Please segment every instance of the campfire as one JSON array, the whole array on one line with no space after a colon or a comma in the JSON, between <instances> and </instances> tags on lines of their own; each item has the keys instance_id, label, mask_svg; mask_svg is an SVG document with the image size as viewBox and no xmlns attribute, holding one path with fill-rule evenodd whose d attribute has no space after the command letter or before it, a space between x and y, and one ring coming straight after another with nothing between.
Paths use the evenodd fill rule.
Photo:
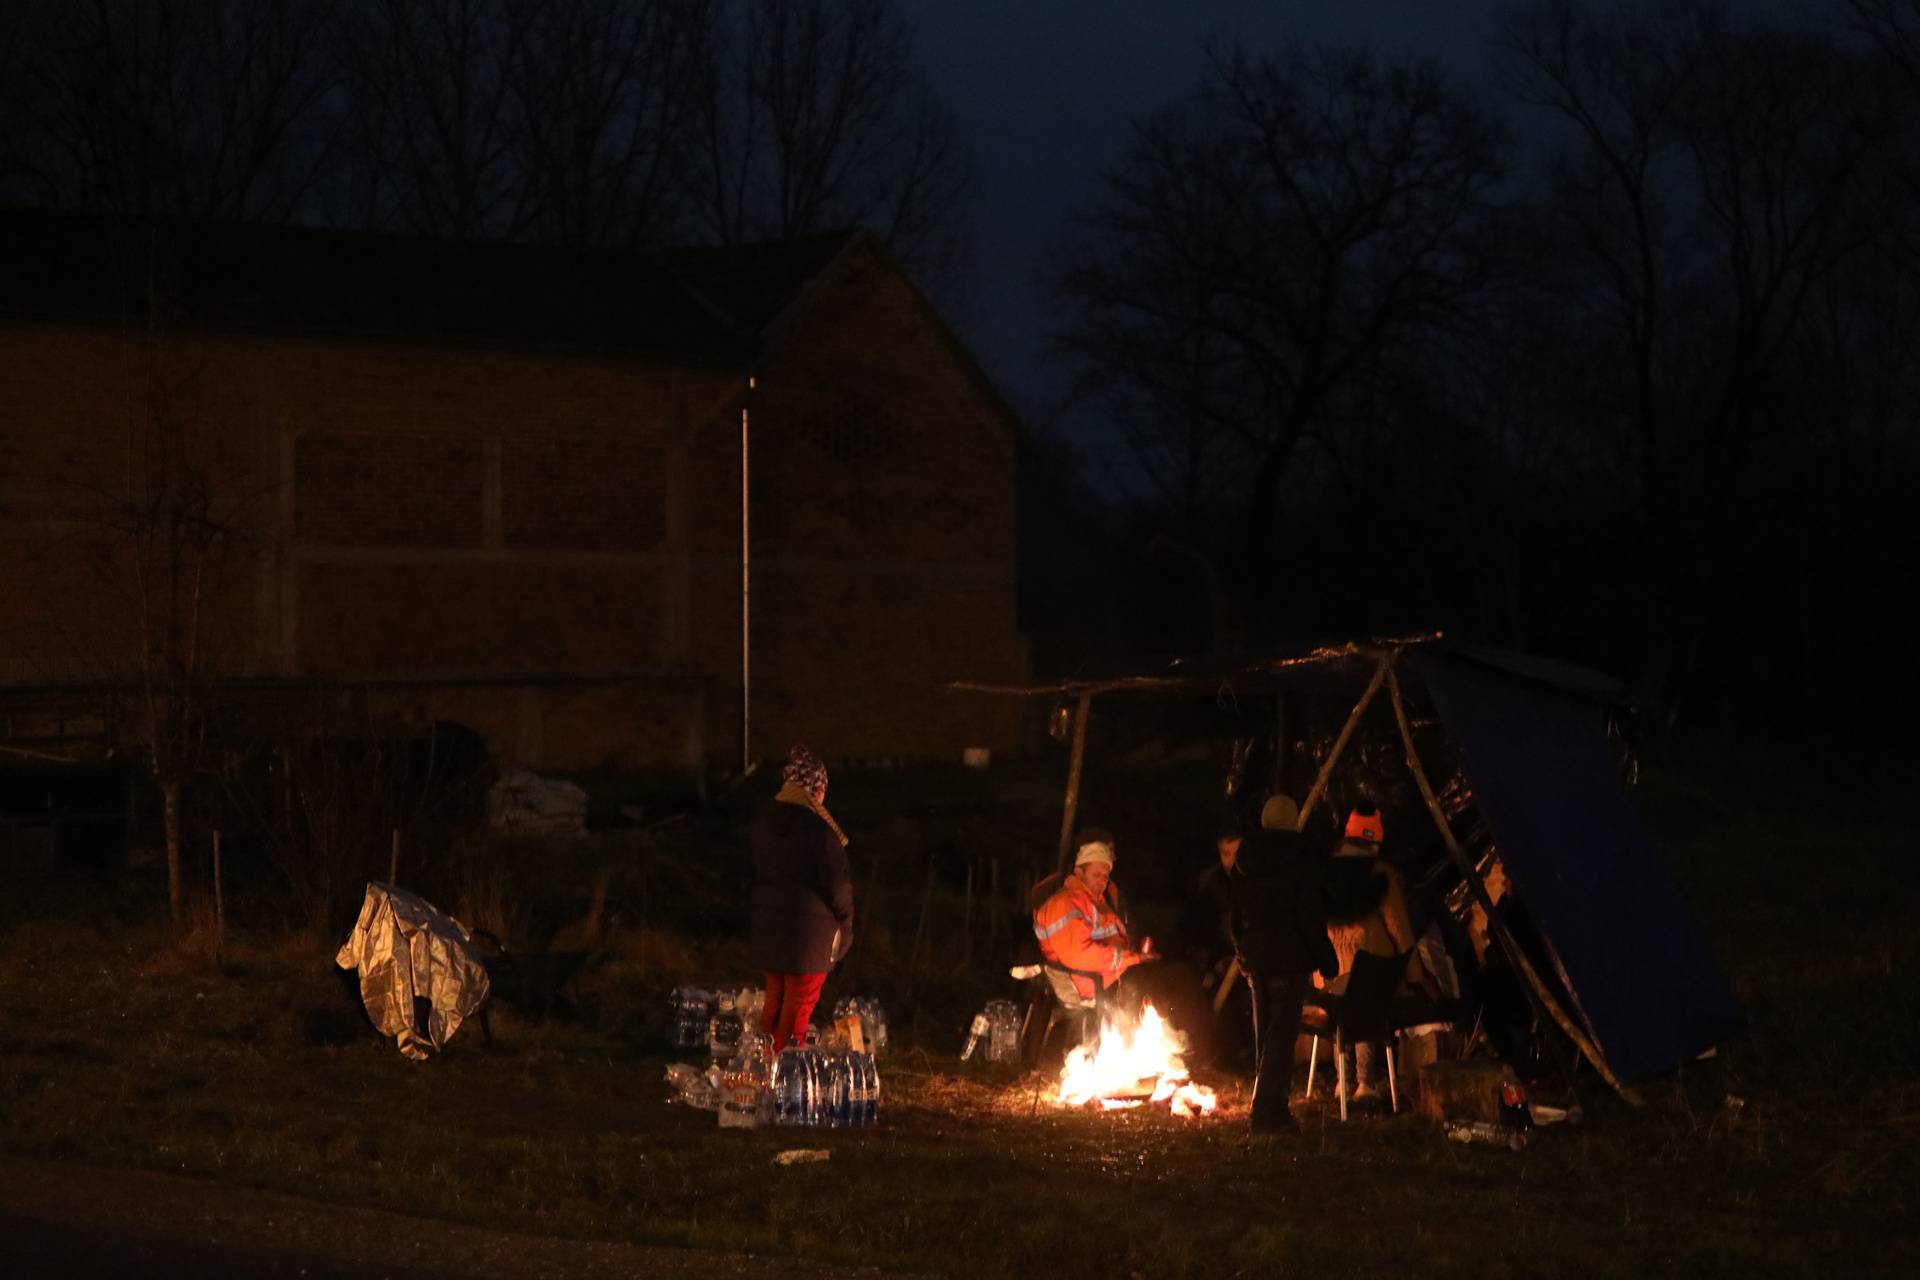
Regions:
<instances>
[{"instance_id":1,"label":"campfire","mask_svg":"<svg viewBox=\"0 0 1920 1280\"><path fill-rule=\"evenodd\" d=\"M1103 1021L1097 1042L1090 1052L1085 1045L1072 1050L1062 1068L1055 1097L1060 1106L1098 1105L1103 1110L1125 1109L1167 1102L1173 1115L1187 1118L1211 1115L1218 1105L1214 1091L1192 1082L1180 1056L1185 1047L1183 1039L1169 1027L1154 1007L1148 1004L1137 1024L1126 1030L1112 1021Z\"/></svg>"}]
</instances>

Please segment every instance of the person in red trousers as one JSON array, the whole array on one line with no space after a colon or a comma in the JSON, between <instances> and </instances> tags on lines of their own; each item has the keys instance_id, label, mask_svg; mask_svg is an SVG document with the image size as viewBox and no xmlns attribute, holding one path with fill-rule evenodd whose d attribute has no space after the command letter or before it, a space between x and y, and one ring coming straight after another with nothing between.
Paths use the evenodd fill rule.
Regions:
<instances>
[{"instance_id":1,"label":"person in red trousers","mask_svg":"<svg viewBox=\"0 0 1920 1280\"><path fill-rule=\"evenodd\" d=\"M762 1024L776 1052L788 1044L803 1044L813 1009L829 970L851 947L853 932L853 896L844 834L826 808L827 769L804 745L794 745L784 770L781 789L748 830L755 870L750 935L752 962L766 973L766 995Z\"/></svg>"}]
</instances>

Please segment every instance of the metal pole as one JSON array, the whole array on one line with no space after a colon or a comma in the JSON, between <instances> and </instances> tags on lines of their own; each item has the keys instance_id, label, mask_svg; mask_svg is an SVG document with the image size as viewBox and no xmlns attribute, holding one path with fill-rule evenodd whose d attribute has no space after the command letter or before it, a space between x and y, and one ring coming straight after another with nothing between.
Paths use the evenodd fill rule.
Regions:
<instances>
[{"instance_id":1,"label":"metal pole","mask_svg":"<svg viewBox=\"0 0 1920 1280\"><path fill-rule=\"evenodd\" d=\"M743 775L751 769L753 758L751 750L750 727L751 674L750 657L750 509L749 409L744 400L741 411L740 449L741 453L741 527L742 533L741 574L742 611L741 652L742 692L741 744ZM756 378L750 374L747 385L749 393L756 387Z\"/></svg>"}]
</instances>

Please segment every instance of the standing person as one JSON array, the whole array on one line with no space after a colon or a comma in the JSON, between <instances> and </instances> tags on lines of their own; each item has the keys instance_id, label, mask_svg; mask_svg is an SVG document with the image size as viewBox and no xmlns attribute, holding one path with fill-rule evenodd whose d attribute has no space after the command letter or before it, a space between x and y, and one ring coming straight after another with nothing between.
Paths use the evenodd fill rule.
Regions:
<instances>
[{"instance_id":1,"label":"standing person","mask_svg":"<svg viewBox=\"0 0 1920 1280\"><path fill-rule=\"evenodd\" d=\"M1338 962L1338 973L1327 985L1330 992L1343 995L1356 955L1362 951L1384 958L1404 958L1406 984L1428 986L1419 958L1407 903L1407 890L1403 875L1380 856L1385 824L1377 807L1363 802L1350 812L1343 838L1327 868L1322 890L1328 920L1327 932ZM1376 1068L1379 1046L1365 1042L1352 1045L1356 1084L1353 1101L1376 1102L1380 1096Z\"/></svg>"},{"instance_id":2,"label":"standing person","mask_svg":"<svg viewBox=\"0 0 1920 1280\"><path fill-rule=\"evenodd\" d=\"M1252 1034L1235 939L1234 905L1242 875L1236 859L1248 827L1239 814L1229 809L1220 815L1213 832L1215 858L1194 882L1187 899L1187 951L1201 975L1205 997L1211 1001L1213 1016L1202 1019L1186 1033L1206 1043L1214 1053L1201 1059L1216 1065L1254 1066L1257 1062L1257 1040ZM1231 1014L1224 1012L1230 1003L1234 1006Z\"/></svg>"},{"instance_id":3,"label":"standing person","mask_svg":"<svg viewBox=\"0 0 1920 1280\"><path fill-rule=\"evenodd\" d=\"M1311 972L1331 974L1336 970L1318 892L1318 875L1297 830L1298 811L1290 796L1275 795L1262 807L1261 830L1243 837L1222 835L1222 862L1230 858L1234 873L1227 881L1233 896L1231 924L1236 951L1252 997L1256 1074L1248 1127L1254 1133L1283 1133L1299 1131L1290 1108L1295 1046Z\"/></svg>"},{"instance_id":4,"label":"standing person","mask_svg":"<svg viewBox=\"0 0 1920 1280\"><path fill-rule=\"evenodd\" d=\"M766 993L761 1027L771 1038L776 1052L788 1044L802 1044L829 969L850 950L853 933L853 895L844 833L825 807L827 769L804 745L795 745L783 770L781 788L748 831L755 872L751 914L752 961L766 973Z\"/></svg>"}]
</instances>

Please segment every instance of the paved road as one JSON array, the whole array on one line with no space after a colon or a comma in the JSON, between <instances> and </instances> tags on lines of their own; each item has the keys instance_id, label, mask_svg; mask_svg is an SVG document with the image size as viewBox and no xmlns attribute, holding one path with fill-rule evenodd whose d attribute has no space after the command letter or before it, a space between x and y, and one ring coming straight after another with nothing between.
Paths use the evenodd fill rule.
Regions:
<instances>
[{"instance_id":1,"label":"paved road","mask_svg":"<svg viewBox=\"0 0 1920 1280\"><path fill-rule=\"evenodd\" d=\"M171 1175L0 1158L0 1276L56 1280L122 1277L266 1278L270 1280L525 1280L643 1276L676 1278L820 1276L826 1272L759 1258L629 1244L570 1240L495 1231L359 1208L338 1206Z\"/></svg>"}]
</instances>

